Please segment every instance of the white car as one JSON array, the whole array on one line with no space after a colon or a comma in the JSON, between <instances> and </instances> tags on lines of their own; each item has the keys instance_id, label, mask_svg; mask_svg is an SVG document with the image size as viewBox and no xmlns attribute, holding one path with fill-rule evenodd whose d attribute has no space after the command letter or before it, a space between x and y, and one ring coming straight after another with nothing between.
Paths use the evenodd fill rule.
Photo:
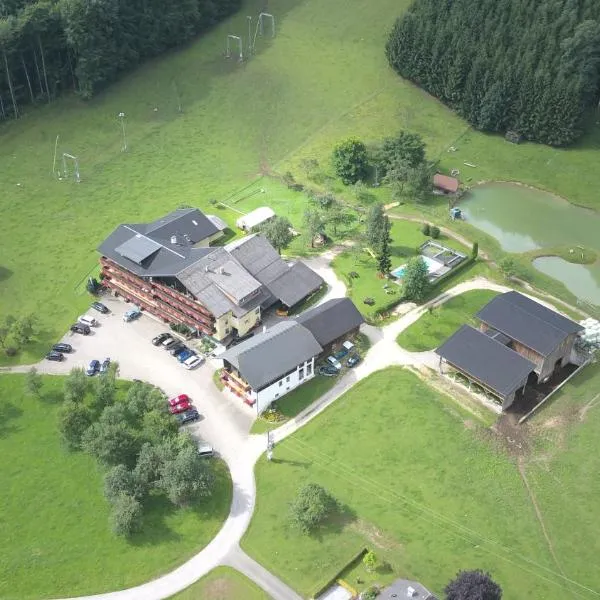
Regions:
<instances>
[{"instance_id":1,"label":"white car","mask_svg":"<svg viewBox=\"0 0 600 600\"><path fill-rule=\"evenodd\" d=\"M332 365L332 366L338 370L338 371L342 369L342 366L340 362L333 356L329 356L326 361Z\"/></svg>"},{"instance_id":2,"label":"white car","mask_svg":"<svg viewBox=\"0 0 600 600\"><path fill-rule=\"evenodd\" d=\"M88 315L82 315L78 317L78 322L89 326L92 327L96 326L98 323L95 318L92 317Z\"/></svg>"},{"instance_id":3,"label":"white car","mask_svg":"<svg viewBox=\"0 0 600 600\"><path fill-rule=\"evenodd\" d=\"M182 363L185 368L188 369L193 369L197 367L203 363L204 361L203 357L195 355L192 355Z\"/></svg>"}]
</instances>

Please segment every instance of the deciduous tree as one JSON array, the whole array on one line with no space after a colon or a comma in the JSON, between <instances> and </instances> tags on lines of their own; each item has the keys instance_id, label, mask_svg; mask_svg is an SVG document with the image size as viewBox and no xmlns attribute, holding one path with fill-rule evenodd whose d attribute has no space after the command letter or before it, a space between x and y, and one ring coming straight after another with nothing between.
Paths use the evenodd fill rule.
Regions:
<instances>
[{"instance_id":1,"label":"deciduous tree","mask_svg":"<svg viewBox=\"0 0 600 600\"><path fill-rule=\"evenodd\" d=\"M361 141L356 138L349 138L337 144L333 150L332 161L337 176L347 185L353 184L360 180L365 180L368 172L368 158L366 146Z\"/></svg>"},{"instance_id":2,"label":"deciduous tree","mask_svg":"<svg viewBox=\"0 0 600 600\"><path fill-rule=\"evenodd\" d=\"M429 292L431 286L430 285L427 265L421 256L416 256L409 260L406 266L402 277L403 291L406 298L415 302L420 302L424 300Z\"/></svg>"},{"instance_id":3,"label":"deciduous tree","mask_svg":"<svg viewBox=\"0 0 600 600\"><path fill-rule=\"evenodd\" d=\"M445 588L446 600L501 600L502 596L502 590L498 584L494 582L489 574L479 570L471 571L460 571L454 580L449 583Z\"/></svg>"},{"instance_id":4,"label":"deciduous tree","mask_svg":"<svg viewBox=\"0 0 600 600\"><path fill-rule=\"evenodd\" d=\"M294 237L291 230L291 224L288 218L276 216L261 227L260 231L280 254L282 249L287 247Z\"/></svg>"},{"instance_id":5,"label":"deciduous tree","mask_svg":"<svg viewBox=\"0 0 600 600\"><path fill-rule=\"evenodd\" d=\"M58 427L63 441L69 449L75 450L81 447L82 438L85 432L92 424L92 413L87 407L80 403L69 401L65 401L59 410Z\"/></svg>"},{"instance_id":6,"label":"deciduous tree","mask_svg":"<svg viewBox=\"0 0 600 600\"><path fill-rule=\"evenodd\" d=\"M314 248L314 241L316 236L323 233L325 222L321 212L312 208L306 208L304 215L304 225L310 240L310 244L311 248Z\"/></svg>"},{"instance_id":7,"label":"deciduous tree","mask_svg":"<svg viewBox=\"0 0 600 600\"><path fill-rule=\"evenodd\" d=\"M76 403L81 402L87 393L89 381L83 369L78 367L73 367L69 374L65 379L63 388L65 400L69 402L74 402Z\"/></svg>"},{"instance_id":8,"label":"deciduous tree","mask_svg":"<svg viewBox=\"0 0 600 600\"><path fill-rule=\"evenodd\" d=\"M335 511L337 507L337 503L333 497L320 485L314 483L310 483L303 486L297 493L296 497L290 505L290 519L293 525L297 527L304 533L310 533L323 523L323 521Z\"/></svg>"},{"instance_id":9,"label":"deciduous tree","mask_svg":"<svg viewBox=\"0 0 600 600\"><path fill-rule=\"evenodd\" d=\"M31 369L27 372L25 380L25 386L26 392L30 395L35 397L39 397L43 383L42 378L35 367L31 367Z\"/></svg>"},{"instance_id":10,"label":"deciduous tree","mask_svg":"<svg viewBox=\"0 0 600 600\"><path fill-rule=\"evenodd\" d=\"M141 529L142 525L142 506L136 499L126 494L120 494L114 502L112 511L110 517L110 523L112 531L118 536L127 537Z\"/></svg>"}]
</instances>

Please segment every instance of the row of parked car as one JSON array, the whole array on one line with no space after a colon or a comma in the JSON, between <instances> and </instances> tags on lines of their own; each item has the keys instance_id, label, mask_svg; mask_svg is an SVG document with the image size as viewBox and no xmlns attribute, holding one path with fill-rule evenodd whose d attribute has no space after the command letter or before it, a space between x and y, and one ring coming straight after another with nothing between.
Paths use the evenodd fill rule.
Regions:
<instances>
[{"instance_id":1,"label":"row of parked car","mask_svg":"<svg viewBox=\"0 0 600 600\"><path fill-rule=\"evenodd\" d=\"M94 376L98 373L103 374L107 373L110 365L110 358L106 357L102 363L98 360L91 360L86 371L86 375L90 376Z\"/></svg>"},{"instance_id":2,"label":"row of parked car","mask_svg":"<svg viewBox=\"0 0 600 600\"><path fill-rule=\"evenodd\" d=\"M349 369L355 366L360 362L361 358L354 350L354 344L348 341L345 341L340 351L330 356L326 360L326 364L319 367L318 372L320 375L329 376L337 376L342 369L342 360L345 359L345 364Z\"/></svg>"},{"instance_id":3,"label":"row of parked car","mask_svg":"<svg viewBox=\"0 0 600 600\"><path fill-rule=\"evenodd\" d=\"M152 345L161 347L169 352L173 356L187 369L193 369L201 365L204 359L188 347L182 342L169 333L161 333L152 339Z\"/></svg>"},{"instance_id":4,"label":"row of parked car","mask_svg":"<svg viewBox=\"0 0 600 600\"><path fill-rule=\"evenodd\" d=\"M196 408L192 405L190 397L186 394L180 394L180 395L170 399L168 402L169 412L176 417L180 425L200 419L200 415Z\"/></svg>"},{"instance_id":5,"label":"row of parked car","mask_svg":"<svg viewBox=\"0 0 600 600\"><path fill-rule=\"evenodd\" d=\"M97 326L98 324L97 320L93 317L86 314L79 317L77 322L70 327L70 332L77 333L84 335L89 335L91 331L91 327ZM65 354L73 353L73 347L67 343L58 343L53 345L51 350L47 353L46 358L47 360L60 362L65 359ZM99 302L93 302L90 307L103 314L106 314L110 312L107 306Z\"/></svg>"}]
</instances>

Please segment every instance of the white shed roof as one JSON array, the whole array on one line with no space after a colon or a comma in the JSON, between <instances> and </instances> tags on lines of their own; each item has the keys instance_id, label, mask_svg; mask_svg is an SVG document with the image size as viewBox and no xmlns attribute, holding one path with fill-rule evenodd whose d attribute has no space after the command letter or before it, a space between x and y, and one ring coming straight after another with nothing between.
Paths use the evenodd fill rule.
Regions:
<instances>
[{"instance_id":1,"label":"white shed roof","mask_svg":"<svg viewBox=\"0 0 600 600\"><path fill-rule=\"evenodd\" d=\"M237 227L241 229L251 230L254 227L275 216L274 211L268 207L260 207L239 218L236 222Z\"/></svg>"}]
</instances>

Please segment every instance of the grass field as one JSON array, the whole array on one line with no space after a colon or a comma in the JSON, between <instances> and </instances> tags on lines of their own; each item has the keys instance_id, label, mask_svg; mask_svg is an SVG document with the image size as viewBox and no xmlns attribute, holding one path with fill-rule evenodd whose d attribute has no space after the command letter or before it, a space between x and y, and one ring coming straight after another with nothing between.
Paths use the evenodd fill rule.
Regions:
<instances>
[{"instance_id":1,"label":"grass field","mask_svg":"<svg viewBox=\"0 0 600 600\"><path fill-rule=\"evenodd\" d=\"M387 65L382 46L396 16L409 4L409 0L354 1L281 0L275 9L278 37L257 41L257 56L243 65L222 57L227 33L246 31L246 14L257 14L263 5L251 0L238 14L195 43L150 62L129 74L88 103L71 96L27 113L22 120L0 127L0 217L4 225L3 254L0 269L0 312L35 312L39 317L39 339L18 360L24 363L40 356L48 342L56 338L87 303L82 284L96 262L95 247L117 223L150 220L184 203L220 213L231 224L237 214L267 203L299 225L306 198L290 192L271 179L256 180L260 175L290 169L300 175L299 160L315 156L326 169L333 142L352 133L372 142L397 129L407 128L423 134L431 157L441 157L442 167L453 167L465 161L479 165L464 179L513 179L548 188L579 204L599 206L594 184L594 171L600 134L597 127L573 149L560 150L525 144L516 147L499 138L470 131L464 122L432 98L396 76ZM79 156L82 182L59 181L51 175L56 135L59 160L64 151ZM129 152L121 153L121 131L117 113L125 112ZM209 199L223 200L231 209L213 209ZM267 192L249 196L251 183ZM387 189L374 192L381 199L387 199ZM182 112L177 108L176 87L181 98ZM451 144L459 149L455 154L445 152Z\"/></svg>"},{"instance_id":2,"label":"grass field","mask_svg":"<svg viewBox=\"0 0 600 600\"><path fill-rule=\"evenodd\" d=\"M203 577L197 582L182 592L171 597L172 600L269 600L269 596L261 589L243 575L232 568L228 567L218 567Z\"/></svg>"},{"instance_id":3,"label":"grass field","mask_svg":"<svg viewBox=\"0 0 600 600\"><path fill-rule=\"evenodd\" d=\"M403 331L397 338L398 344L407 350L417 352L435 349L452 334L464 324L476 326L478 322L474 315L498 293L488 290L475 290L466 292L451 299L438 308L433 308L422 316L412 325Z\"/></svg>"},{"instance_id":4,"label":"grass field","mask_svg":"<svg viewBox=\"0 0 600 600\"><path fill-rule=\"evenodd\" d=\"M102 474L92 458L82 453L69 453L61 446L56 423L63 379L55 376L44 378L43 399L37 400L23 395L24 375L0 375L0 486L4 491L0 512L0 539L5 540L0 549L0 597L6 600L22 600L44 597L71 596L121 589L141 583L170 570L198 551L214 537L230 510L231 484L226 467L222 465L214 495L206 501L184 510L176 510L166 501L156 499L145 512L143 532L126 541L113 535L108 524L109 507L102 494Z\"/></svg>"},{"instance_id":5,"label":"grass field","mask_svg":"<svg viewBox=\"0 0 600 600\"><path fill-rule=\"evenodd\" d=\"M319 417L276 448L273 462L261 461L257 467L258 502L255 516L243 543L244 549L300 592L308 596L327 574L335 574L358 547L367 545L391 564L394 575L419 579L438 593L459 568L484 568L503 586L505 598L564 598L563 584L553 563L527 493L513 459L502 452L492 434L461 412L450 399L440 395L408 371L395 368L381 371L360 382ZM344 512L313 536L303 536L288 526L287 507L299 487L310 480L324 485L345 507ZM579 563L588 579L596 578L594 563ZM573 562L578 561L578 548L570 549ZM587 533L580 527L578 531L587 541ZM587 510L597 511L590 503Z\"/></svg>"}]
</instances>

